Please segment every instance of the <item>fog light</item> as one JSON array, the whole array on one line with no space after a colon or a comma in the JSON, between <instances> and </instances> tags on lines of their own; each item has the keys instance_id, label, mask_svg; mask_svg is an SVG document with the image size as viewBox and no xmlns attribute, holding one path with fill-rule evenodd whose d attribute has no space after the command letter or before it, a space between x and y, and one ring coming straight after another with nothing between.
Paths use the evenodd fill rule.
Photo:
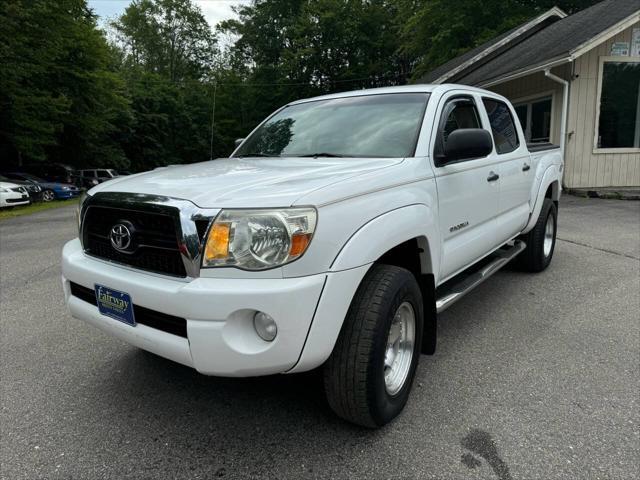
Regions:
<instances>
[{"instance_id":1,"label":"fog light","mask_svg":"<svg viewBox=\"0 0 640 480\"><path fill-rule=\"evenodd\" d=\"M275 321L272 317L267 314L263 312L256 312L254 316L254 327L258 335L264 340L270 342L274 340L277 334L277 326Z\"/></svg>"}]
</instances>

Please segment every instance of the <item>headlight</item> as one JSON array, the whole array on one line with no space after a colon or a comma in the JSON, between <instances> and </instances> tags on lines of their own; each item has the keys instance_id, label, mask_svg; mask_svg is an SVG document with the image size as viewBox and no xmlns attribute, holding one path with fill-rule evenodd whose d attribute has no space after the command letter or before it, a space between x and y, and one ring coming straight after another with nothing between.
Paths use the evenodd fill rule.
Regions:
<instances>
[{"instance_id":1,"label":"headlight","mask_svg":"<svg viewBox=\"0 0 640 480\"><path fill-rule=\"evenodd\" d=\"M70 190L70 187L66 186L62 186L61 189L65 191Z\"/></svg>"},{"instance_id":2,"label":"headlight","mask_svg":"<svg viewBox=\"0 0 640 480\"><path fill-rule=\"evenodd\" d=\"M221 267L230 266L248 270L263 270L286 264L295 260L304 254L311 241L317 221L316 209L311 208L294 208L282 210L222 210L211 226L207 237L203 259L203 267Z\"/></svg>"}]
</instances>

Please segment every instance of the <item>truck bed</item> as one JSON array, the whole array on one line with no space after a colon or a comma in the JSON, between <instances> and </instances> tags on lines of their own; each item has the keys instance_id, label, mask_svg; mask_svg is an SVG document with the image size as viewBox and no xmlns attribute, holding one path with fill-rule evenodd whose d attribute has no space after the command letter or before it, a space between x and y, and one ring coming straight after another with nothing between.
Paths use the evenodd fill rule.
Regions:
<instances>
[{"instance_id":1,"label":"truck bed","mask_svg":"<svg viewBox=\"0 0 640 480\"><path fill-rule=\"evenodd\" d=\"M527 147L529 151L533 153L538 152L549 150L551 150L560 148L559 145L554 144L546 142L542 143L527 143Z\"/></svg>"}]
</instances>

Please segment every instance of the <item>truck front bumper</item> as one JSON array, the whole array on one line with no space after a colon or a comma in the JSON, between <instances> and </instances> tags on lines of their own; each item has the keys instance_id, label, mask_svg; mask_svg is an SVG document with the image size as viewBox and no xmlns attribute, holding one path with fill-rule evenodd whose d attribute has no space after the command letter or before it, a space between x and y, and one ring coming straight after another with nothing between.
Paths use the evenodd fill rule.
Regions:
<instances>
[{"instance_id":1,"label":"truck front bumper","mask_svg":"<svg viewBox=\"0 0 640 480\"><path fill-rule=\"evenodd\" d=\"M323 362L332 350L351 298L367 268L286 279L260 279L198 278L187 282L137 271L104 262L85 255L79 241L75 239L67 243L63 250L63 285L67 305L73 317L80 319L135 346L196 369L203 374L225 376L254 376L305 370L316 367ZM134 327L100 314L96 305L71 293L71 282L92 290L98 284L129 293L134 305L186 320L186 338L141 324ZM254 330L253 318L256 311L265 312L277 322L278 334L272 342L263 341ZM309 350L303 361L303 349Z\"/></svg>"}]
</instances>

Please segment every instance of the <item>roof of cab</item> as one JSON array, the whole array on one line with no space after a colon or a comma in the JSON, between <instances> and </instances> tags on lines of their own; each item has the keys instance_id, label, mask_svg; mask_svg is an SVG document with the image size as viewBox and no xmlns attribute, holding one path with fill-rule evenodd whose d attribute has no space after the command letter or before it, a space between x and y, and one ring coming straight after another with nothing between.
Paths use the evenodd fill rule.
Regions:
<instances>
[{"instance_id":1,"label":"roof of cab","mask_svg":"<svg viewBox=\"0 0 640 480\"><path fill-rule=\"evenodd\" d=\"M387 94L408 93L438 93L449 90L461 90L479 93L495 95L493 92L466 85L454 84L414 84L408 85L356 90L336 93L302 99L291 102L287 105L293 105L322 100L326 100L361 96Z\"/></svg>"}]
</instances>

